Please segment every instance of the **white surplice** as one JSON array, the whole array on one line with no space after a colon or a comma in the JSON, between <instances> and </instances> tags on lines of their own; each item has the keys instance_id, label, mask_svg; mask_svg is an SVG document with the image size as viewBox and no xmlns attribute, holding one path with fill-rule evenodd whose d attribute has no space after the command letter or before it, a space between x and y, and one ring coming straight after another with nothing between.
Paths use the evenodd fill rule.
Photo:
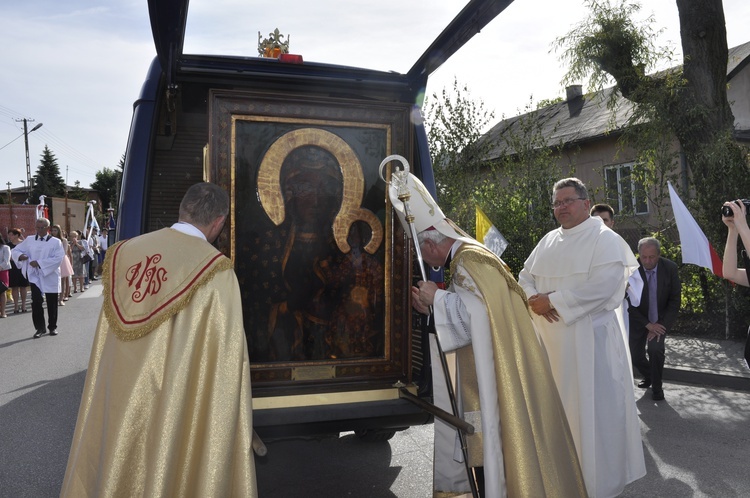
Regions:
<instances>
[{"instance_id":1,"label":"white surplice","mask_svg":"<svg viewBox=\"0 0 750 498\"><path fill-rule=\"evenodd\" d=\"M35 235L26 238L11 250L13 259L18 267L32 284L36 285L43 293L57 293L61 292L60 265L65 255L61 241L55 237L47 236L41 238ZM18 258L24 253L29 258L20 262ZM31 265L31 261L36 261L39 265L37 269Z\"/></svg>"},{"instance_id":2,"label":"white surplice","mask_svg":"<svg viewBox=\"0 0 750 498\"><path fill-rule=\"evenodd\" d=\"M527 260L519 276L519 282L529 297L539 293L549 293L550 301L561 318L558 322L549 323L544 317L532 313L533 321L547 351L553 374L567 415L582 467L587 489L591 497L604 498L618 496L627 484L645 475L645 465L626 338L616 312L622 304L628 278L638 265L633 253L619 235L605 227L600 218L593 217L570 229L559 228L548 233L539 243Z\"/></svg>"},{"instance_id":3,"label":"white surplice","mask_svg":"<svg viewBox=\"0 0 750 498\"><path fill-rule=\"evenodd\" d=\"M484 479L486 496L505 497L506 493L500 424L499 406L492 354L491 335L487 333L471 334L471 330L489 331L490 327L482 295L478 294L470 276L460 265L456 265L455 272L462 277L463 287L452 284L448 291L437 290L433 305L436 332L444 352L452 352L471 343L474 351L482 410L480 414L463 413L463 407L458 407L464 418L474 423L476 432L483 432ZM434 480L436 489L447 489L469 491L468 479L456 430L451 426L435 418L435 473ZM435 384L435 404L447 411L451 411L441 371L437 371L439 362L435 361L433 365ZM462 241L456 241L451 249L452 258L461 245ZM435 346L431 343L433 358L437 357ZM461 398L457 388L456 397L459 404ZM459 280L455 274L451 282Z\"/></svg>"}]
</instances>

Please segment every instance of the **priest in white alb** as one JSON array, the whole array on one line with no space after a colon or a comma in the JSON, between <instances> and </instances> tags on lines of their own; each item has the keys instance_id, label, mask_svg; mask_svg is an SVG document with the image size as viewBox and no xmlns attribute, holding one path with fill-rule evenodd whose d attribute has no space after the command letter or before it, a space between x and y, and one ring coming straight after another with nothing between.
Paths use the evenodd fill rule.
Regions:
<instances>
[{"instance_id":1,"label":"priest in white alb","mask_svg":"<svg viewBox=\"0 0 750 498\"><path fill-rule=\"evenodd\" d=\"M598 498L618 496L627 484L645 475L646 471L626 338L617 314L625 295L628 278L639 266L630 248L618 234L606 227L600 218L589 216L590 201L585 185L575 177L558 181L553 188L553 206L555 217L561 226L545 235L528 258L519 276L519 282L528 296L535 327L544 344L576 445L589 495Z\"/></svg>"}]
</instances>

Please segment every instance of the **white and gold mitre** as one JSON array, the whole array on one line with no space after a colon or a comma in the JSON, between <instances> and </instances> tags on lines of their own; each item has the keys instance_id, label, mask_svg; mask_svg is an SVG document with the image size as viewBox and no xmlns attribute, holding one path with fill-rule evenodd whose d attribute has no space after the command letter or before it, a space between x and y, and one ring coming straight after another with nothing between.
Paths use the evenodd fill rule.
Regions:
<instances>
[{"instance_id":1,"label":"white and gold mitre","mask_svg":"<svg viewBox=\"0 0 750 498\"><path fill-rule=\"evenodd\" d=\"M402 226L409 237L412 237L408 221L412 222L417 233L433 229L448 237L468 243L477 244L476 240L471 237L447 218L423 183L414 175L410 173L409 165L406 159L399 155L392 155L385 158L380 165L380 176L388 186L389 198ZM394 168L391 172L390 179L386 178L385 166L392 161L400 161L403 169Z\"/></svg>"}]
</instances>

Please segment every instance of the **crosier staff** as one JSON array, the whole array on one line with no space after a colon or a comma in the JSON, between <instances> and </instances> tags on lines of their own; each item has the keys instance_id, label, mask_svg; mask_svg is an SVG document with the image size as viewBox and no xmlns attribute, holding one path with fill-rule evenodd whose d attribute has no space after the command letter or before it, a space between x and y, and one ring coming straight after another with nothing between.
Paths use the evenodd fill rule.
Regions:
<instances>
[{"instance_id":1,"label":"crosier staff","mask_svg":"<svg viewBox=\"0 0 750 498\"><path fill-rule=\"evenodd\" d=\"M417 403L413 396L403 388L399 389L402 396L456 428L460 442L463 458L472 495L474 498L478 497L477 486L469 464L466 438L464 433L473 434L475 429L472 425L460 418L458 408L446 358L437 335L435 334L435 341L439 355L442 369L446 380L446 385L453 415L445 413L442 409L421 400ZM386 157L379 166L379 175L387 185L396 186L398 198L404 205L404 219L409 228L423 281L427 281L425 266L417 236L417 231L414 225L414 218L409 205L411 195L408 185L410 167L407 160L402 156L394 154ZM392 161L399 161L402 166L401 170L394 169L391 173L391 181L386 180L384 167ZM430 315L433 309L430 305ZM429 409L427 405L434 409Z\"/></svg>"}]
</instances>

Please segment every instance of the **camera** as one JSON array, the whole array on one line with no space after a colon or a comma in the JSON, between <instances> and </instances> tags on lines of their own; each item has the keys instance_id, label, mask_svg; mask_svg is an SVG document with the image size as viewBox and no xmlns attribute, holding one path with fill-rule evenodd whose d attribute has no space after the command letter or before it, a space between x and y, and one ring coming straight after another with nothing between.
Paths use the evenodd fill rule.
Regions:
<instances>
[{"instance_id":1,"label":"camera","mask_svg":"<svg viewBox=\"0 0 750 498\"><path fill-rule=\"evenodd\" d=\"M721 209L722 215L724 217L731 217L734 215L733 212L729 206L724 205ZM745 206L749 211L750 209L750 200L748 199L743 199L739 200L733 201L739 205L740 202L745 205Z\"/></svg>"}]
</instances>

